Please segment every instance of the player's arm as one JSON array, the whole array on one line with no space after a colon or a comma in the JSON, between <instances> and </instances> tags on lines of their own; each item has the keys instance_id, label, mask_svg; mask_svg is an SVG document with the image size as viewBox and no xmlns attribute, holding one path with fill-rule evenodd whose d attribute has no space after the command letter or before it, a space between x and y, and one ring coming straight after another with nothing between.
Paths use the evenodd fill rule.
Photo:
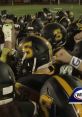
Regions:
<instances>
[{"instance_id":1,"label":"player's arm","mask_svg":"<svg viewBox=\"0 0 82 117\"><path fill-rule=\"evenodd\" d=\"M82 60L74 56L73 56L66 51L65 49L62 49L58 51L54 57L55 60L58 61L70 64L71 65L75 68L79 70L80 71L82 71Z\"/></svg>"}]
</instances>

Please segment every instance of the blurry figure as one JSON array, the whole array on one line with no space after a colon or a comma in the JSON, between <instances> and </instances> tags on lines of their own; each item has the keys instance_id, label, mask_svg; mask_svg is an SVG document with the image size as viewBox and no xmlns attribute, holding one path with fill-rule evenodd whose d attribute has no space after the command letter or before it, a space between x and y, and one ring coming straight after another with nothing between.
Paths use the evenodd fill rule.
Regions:
<instances>
[{"instance_id":1,"label":"blurry figure","mask_svg":"<svg viewBox=\"0 0 82 117\"><path fill-rule=\"evenodd\" d=\"M71 23L74 22L74 13L73 12L68 10L69 11L66 11L67 14L69 19L71 20Z\"/></svg>"},{"instance_id":2,"label":"blurry figure","mask_svg":"<svg viewBox=\"0 0 82 117\"><path fill-rule=\"evenodd\" d=\"M10 116L15 117L33 117L34 109L34 105L31 103L27 101L17 101L15 95L16 97L15 84L15 78L13 73L10 67L6 64L2 62L0 62L0 77L1 75L0 80L0 87L1 85L0 90L1 90L0 97L0 117L12 117Z\"/></svg>"},{"instance_id":3,"label":"blurry figure","mask_svg":"<svg viewBox=\"0 0 82 117\"><path fill-rule=\"evenodd\" d=\"M52 74L53 72L53 66L51 71L48 67L51 66L52 66L52 48L50 44L47 40L42 37L32 34L33 35L29 35L28 37L25 37L20 41L15 53L7 59L8 63L10 64L13 69L14 72L18 79L21 77L26 76L30 74L41 74L42 71L42 75L44 71L45 74Z\"/></svg>"},{"instance_id":4,"label":"blurry figure","mask_svg":"<svg viewBox=\"0 0 82 117\"><path fill-rule=\"evenodd\" d=\"M79 19L75 21L71 24L69 26L67 30L68 34L67 35L67 39L65 47L66 49L72 51L74 49L75 43L79 42L79 39L80 38L81 40L81 33L80 33L82 30L82 21L79 17ZM75 38L78 37L79 37L78 39Z\"/></svg>"},{"instance_id":5,"label":"blurry figure","mask_svg":"<svg viewBox=\"0 0 82 117\"><path fill-rule=\"evenodd\" d=\"M55 22L57 22L61 24L67 29L68 27L71 23L71 22L66 12L67 11L58 11L55 16Z\"/></svg>"},{"instance_id":6,"label":"blurry figure","mask_svg":"<svg viewBox=\"0 0 82 117\"><path fill-rule=\"evenodd\" d=\"M67 34L66 30L61 24L57 23L51 23L47 25L42 29L42 33L41 33L43 37L44 37L51 43L53 51L53 54L56 50L57 52L57 49L61 48L64 44L65 46L66 40L66 34Z\"/></svg>"},{"instance_id":7,"label":"blurry figure","mask_svg":"<svg viewBox=\"0 0 82 117\"><path fill-rule=\"evenodd\" d=\"M51 0L52 4L55 4L56 0Z\"/></svg>"}]
</instances>

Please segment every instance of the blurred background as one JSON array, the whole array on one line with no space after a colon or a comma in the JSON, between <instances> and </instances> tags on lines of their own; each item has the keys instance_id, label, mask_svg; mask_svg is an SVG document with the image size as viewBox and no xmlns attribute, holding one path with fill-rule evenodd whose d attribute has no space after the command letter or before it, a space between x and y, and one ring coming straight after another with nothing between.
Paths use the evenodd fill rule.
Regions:
<instances>
[{"instance_id":1,"label":"blurred background","mask_svg":"<svg viewBox=\"0 0 82 117\"><path fill-rule=\"evenodd\" d=\"M81 2L82 4L82 0L0 0L1 5L2 4L6 4L4 3L9 4L14 4L12 3L16 4L19 3L17 4L22 4L22 3L26 4L27 3L32 3L30 4L35 3L41 3L42 4L46 3L50 4L48 3L53 4L67 3L80 3Z\"/></svg>"},{"instance_id":2,"label":"blurred background","mask_svg":"<svg viewBox=\"0 0 82 117\"><path fill-rule=\"evenodd\" d=\"M0 0L0 10L2 10L6 9L8 12L13 13L18 16L24 15L27 14L33 14L37 12L43 10L41 9L45 7L49 8L54 12L58 11L56 10L62 10L60 9L66 10L70 10L74 12L76 18L77 17L81 15L82 15L82 0Z\"/></svg>"},{"instance_id":3,"label":"blurred background","mask_svg":"<svg viewBox=\"0 0 82 117\"><path fill-rule=\"evenodd\" d=\"M48 3L53 4L67 3L80 3L78 4L82 3L82 0L0 0L0 4L6 4L4 3L9 4L20 4L24 3L22 4L30 3L28 4L41 3L43 4L46 3L50 4Z\"/></svg>"}]
</instances>

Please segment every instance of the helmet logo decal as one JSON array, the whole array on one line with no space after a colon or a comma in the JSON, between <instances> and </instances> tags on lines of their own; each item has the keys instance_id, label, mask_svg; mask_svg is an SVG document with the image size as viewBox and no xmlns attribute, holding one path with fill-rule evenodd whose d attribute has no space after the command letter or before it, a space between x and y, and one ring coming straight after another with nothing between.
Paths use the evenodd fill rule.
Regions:
<instances>
[{"instance_id":1,"label":"helmet logo decal","mask_svg":"<svg viewBox=\"0 0 82 117\"><path fill-rule=\"evenodd\" d=\"M26 58L28 59L33 57L33 56L32 43L33 42L28 42L24 43L22 48L23 52L27 53L26 54Z\"/></svg>"},{"instance_id":2,"label":"helmet logo decal","mask_svg":"<svg viewBox=\"0 0 82 117\"><path fill-rule=\"evenodd\" d=\"M53 31L56 41L58 41L62 40L63 34L62 35L61 29L56 29Z\"/></svg>"}]
</instances>

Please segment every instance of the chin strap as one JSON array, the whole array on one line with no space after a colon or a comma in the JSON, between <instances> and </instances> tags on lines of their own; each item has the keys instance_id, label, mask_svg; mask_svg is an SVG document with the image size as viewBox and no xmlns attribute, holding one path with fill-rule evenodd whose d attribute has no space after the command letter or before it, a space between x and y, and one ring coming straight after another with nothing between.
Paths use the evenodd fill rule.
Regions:
<instances>
[{"instance_id":1,"label":"chin strap","mask_svg":"<svg viewBox=\"0 0 82 117\"><path fill-rule=\"evenodd\" d=\"M34 73L36 69L37 58L34 58L33 68L32 69L32 73Z\"/></svg>"}]
</instances>

